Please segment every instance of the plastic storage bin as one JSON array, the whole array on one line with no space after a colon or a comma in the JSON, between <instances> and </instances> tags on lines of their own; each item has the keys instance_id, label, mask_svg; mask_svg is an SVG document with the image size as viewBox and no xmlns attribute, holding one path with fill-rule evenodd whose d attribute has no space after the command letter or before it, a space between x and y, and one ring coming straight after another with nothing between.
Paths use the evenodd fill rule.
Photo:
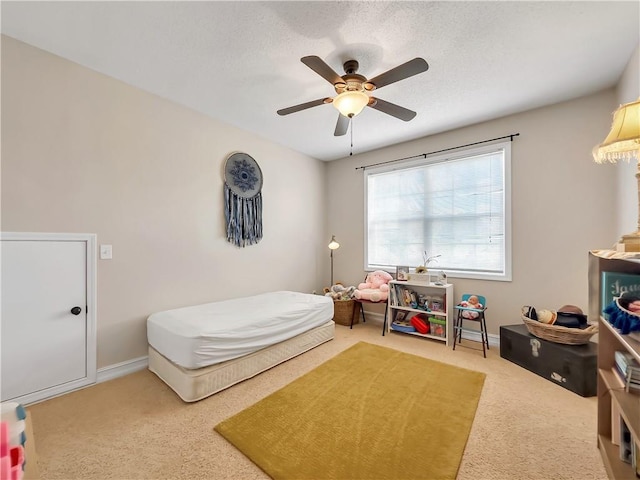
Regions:
<instances>
[{"instance_id":1,"label":"plastic storage bin","mask_svg":"<svg viewBox=\"0 0 640 480\"><path fill-rule=\"evenodd\" d=\"M446 336L446 321L439 318L433 317L429 317L430 330L430 334L434 336L445 338Z\"/></svg>"}]
</instances>

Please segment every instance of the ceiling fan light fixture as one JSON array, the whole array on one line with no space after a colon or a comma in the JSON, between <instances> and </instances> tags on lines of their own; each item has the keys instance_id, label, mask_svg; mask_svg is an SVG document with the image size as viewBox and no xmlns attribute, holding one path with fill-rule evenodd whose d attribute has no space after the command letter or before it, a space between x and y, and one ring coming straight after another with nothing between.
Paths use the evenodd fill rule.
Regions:
<instances>
[{"instance_id":1,"label":"ceiling fan light fixture","mask_svg":"<svg viewBox=\"0 0 640 480\"><path fill-rule=\"evenodd\" d=\"M346 91L336 96L332 102L336 109L344 116L350 118L359 114L369 102L369 96L365 93L361 91Z\"/></svg>"}]
</instances>

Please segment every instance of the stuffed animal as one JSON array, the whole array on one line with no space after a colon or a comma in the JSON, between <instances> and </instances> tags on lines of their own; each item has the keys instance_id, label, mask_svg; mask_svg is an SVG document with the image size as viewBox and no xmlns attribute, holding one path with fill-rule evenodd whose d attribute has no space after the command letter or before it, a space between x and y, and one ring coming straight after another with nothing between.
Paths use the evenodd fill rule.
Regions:
<instances>
[{"instance_id":1,"label":"stuffed animal","mask_svg":"<svg viewBox=\"0 0 640 480\"><path fill-rule=\"evenodd\" d=\"M472 295L465 301L460 302L459 306L466 308L478 309L480 310L484 307L479 301L478 296ZM463 318L471 319L475 319L479 317L479 312L471 310L462 310L461 314Z\"/></svg>"},{"instance_id":2,"label":"stuffed animal","mask_svg":"<svg viewBox=\"0 0 640 480\"><path fill-rule=\"evenodd\" d=\"M345 287L341 284L334 284L324 295L331 297L334 301L351 300L353 296L355 290L354 286Z\"/></svg>"},{"instance_id":3,"label":"stuffed animal","mask_svg":"<svg viewBox=\"0 0 640 480\"><path fill-rule=\"evenodd\" d=\"M354 293L354 297L357 299L367 300L373 302L378 302L387 301L389 289L388 282L394 278L388 272L380 270L379 269L368 274L364 282L359 284Z\"/></svg>"}]
</instances>

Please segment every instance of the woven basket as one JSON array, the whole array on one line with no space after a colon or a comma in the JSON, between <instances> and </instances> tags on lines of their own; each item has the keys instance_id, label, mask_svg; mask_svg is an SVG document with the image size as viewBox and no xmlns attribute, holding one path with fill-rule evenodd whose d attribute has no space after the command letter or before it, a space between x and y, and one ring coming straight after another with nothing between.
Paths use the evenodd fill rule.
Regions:
<instances>
[{"instance_id":1,"label":"woven basket","mask_svg":"<svg viewBox=\"0 0 640 480\"><path fill-rule=\"evenodd\" d=\"M522 320L530 333L535 336L542 339L561 344L578 345L587 344L590 340L591 336L598 332L598 326L590 323L586 329L571 328L560 326L546 324L529 318L521 314Z\"/></svg>"},{"instance_id":2,"label":"woven basket","mask_svg":"<svg viewBox=\"0 0 640 480\"><path fill-rule=\"evenodd\" d=\"M334 300L334 315L333 319L335 323L348 326L351 325L352 318L354 317L355 307L355 300ZM354 324L358 323L359 318L354 318L353 321Z\"/></svg>"}]
</instances>

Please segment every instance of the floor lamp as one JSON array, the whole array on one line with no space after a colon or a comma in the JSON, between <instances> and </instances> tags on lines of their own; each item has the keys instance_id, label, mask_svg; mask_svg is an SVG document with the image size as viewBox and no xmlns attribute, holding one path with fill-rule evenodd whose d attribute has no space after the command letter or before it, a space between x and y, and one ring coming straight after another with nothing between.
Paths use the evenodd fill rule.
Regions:
<instances>
[{"instance_id":1,"label":"floor lamp","mask_svg":"<svg viewBox=\"0 0 640 480\"><path fill-rule=\"evenodd\" d=\"M640 160L640 98L634 102L621 105L613 114L613 120L610 132L602 143L594 148L592 153L595 161L599 163L615 163L621 160ZM639 163L636 175L638 186L638 218L637 231L623 236L617 246L617 250L627 252L640 252L640 165Z\"/></svg>"},{"instance_id":2,"label":"floor lamp","mask_svg":"<svg viewBox=\"0 0 640 480\"><path fill-rule=\"evenodd\" d=\"M339 244L336 240L334 235L333 234L330 242L328 245L329 250L330 248L331 269L331 284L329 285L333 286L334 285L333 280L333 254L334 250L338 249L340 245Z\"/></svg>"}]
</instances>

